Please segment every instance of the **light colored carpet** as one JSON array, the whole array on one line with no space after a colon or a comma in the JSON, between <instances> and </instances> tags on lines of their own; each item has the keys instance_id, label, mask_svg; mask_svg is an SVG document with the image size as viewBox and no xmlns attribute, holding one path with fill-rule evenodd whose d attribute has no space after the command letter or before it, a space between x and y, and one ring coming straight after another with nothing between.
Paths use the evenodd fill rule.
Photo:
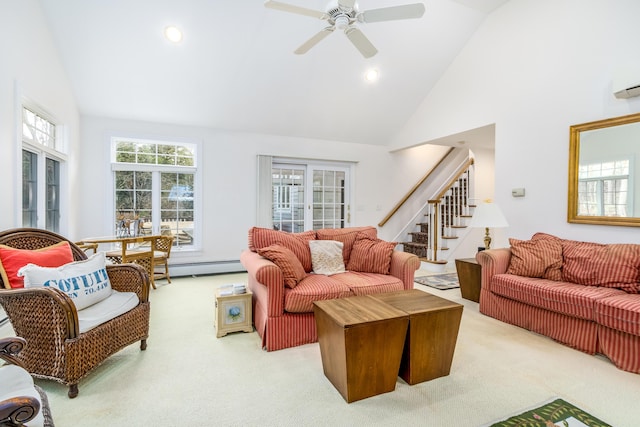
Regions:
<instances>
[{"instance_id":1,"label":"light colored carpet","mask_svg":"<svg viewBox=\"0 0 640 427\"><path fill-rule=\"evenodd\" d=\"M142 353L136 343L113 356L79 384L80 395L75 399L68 399L66 387L50 381L36 381L47 391L56 427L79 426L322 426L391 425L452 427L477 426L495 421L555 397L560 397L617 427L638 426L638 397L640 393L640 376L618 370L606 358L590 356L556 343L549 339L481 315L476 303L461 299L459 290L439 291L416 284L419 289L465 304L462 321L450 376L411 386L399 378L394 392L347 404L324 375L317 343L273 352L262 351L257 333L236 333L217 339L213 325L215 287L245 281L245 273L191 278L177 278L169 285L158 284L158 289L152 291L151 331L147 350ZM0 337L11 334L6 326L0 329Z\"/></svg>"}]
</instances>

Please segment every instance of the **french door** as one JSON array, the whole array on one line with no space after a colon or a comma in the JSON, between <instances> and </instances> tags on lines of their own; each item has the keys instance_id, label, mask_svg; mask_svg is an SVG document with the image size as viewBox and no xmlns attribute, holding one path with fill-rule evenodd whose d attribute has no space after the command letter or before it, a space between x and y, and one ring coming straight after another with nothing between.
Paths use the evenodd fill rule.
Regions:
<instances>
[{"instance_id":1,"label":"french door","mask_svg":"<svg viewBox=\"0 0 640 427\"><path fill-rule=\"evenodd\" d=\"M349 185L350 169L346 167L331 165L287 164L273 163L272 168L272 219L274 228L282 231L297 232L313 229L349 227L351 221L351 209Z\"/></svg>"}]
</instances>

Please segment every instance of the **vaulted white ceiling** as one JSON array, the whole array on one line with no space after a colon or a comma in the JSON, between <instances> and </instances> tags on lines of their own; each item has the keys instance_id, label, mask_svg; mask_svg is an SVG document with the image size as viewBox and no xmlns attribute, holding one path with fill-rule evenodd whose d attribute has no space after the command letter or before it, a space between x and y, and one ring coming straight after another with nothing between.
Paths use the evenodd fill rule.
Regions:
<instances>
[{"instance_id":1,"label":"vaulted white ceiling","mask_svg":"<svg viewBox=\"0 0 640 427\"><path fill-rule=\"evenodd\" d=\"M260 0L40 0L63 64L68 73L81 113L88 115L190 125L279 135L385 145L402 127L487 15L508 0L423 0L427 13L420 19L362 24L358 26L380 52L375 56L365 60L341 32L336 31L304 55L296 55L292 52L305 41L326 26L326 22L314 18L267 9ZM416 2L420 0L359 0L360 11ZM184 41L176 46L163 38L163 29L169 25L177 25L184 33ZM281 0L289 4L325 11L331 0ZM366 83L363 77L368 68L376 68L381 78L374 84Z\"/></svg>"}]
</instances>

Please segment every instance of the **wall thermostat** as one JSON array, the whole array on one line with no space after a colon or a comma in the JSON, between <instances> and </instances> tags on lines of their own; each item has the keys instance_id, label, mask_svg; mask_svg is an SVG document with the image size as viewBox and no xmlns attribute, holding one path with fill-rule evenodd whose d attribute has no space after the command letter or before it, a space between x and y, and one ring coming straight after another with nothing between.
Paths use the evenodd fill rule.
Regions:
<instances>
[{"instance_id":1,"label":"wall thermostat","mask_svg":"<svg viewBox=\"0 0 640 427\"><path fill-rule=\"evenodd\" d=\"M512 190L512 196L515 197L524 197L525 195L525 188L515 188L513 189Z\"/></svg>"}]
</instances>

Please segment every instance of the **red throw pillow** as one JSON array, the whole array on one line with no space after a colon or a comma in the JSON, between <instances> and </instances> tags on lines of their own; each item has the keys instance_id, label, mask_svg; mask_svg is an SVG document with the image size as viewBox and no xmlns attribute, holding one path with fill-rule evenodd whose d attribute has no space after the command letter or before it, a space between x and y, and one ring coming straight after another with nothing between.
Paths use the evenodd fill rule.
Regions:
<instances>
[{"instance_id":1,"label":"red throw pillow","mask_svg":"<svg viewBox=\"0 0 640 427\"><path fill-rule=\"evenodd\" d=\"M510 264L507 273L526 277L543 278L558 281L562 280L562 274L561 270L563 261L562 254L562 245L559 240L549 239L534 239L527 241L510 238L511 254Z\"/></svg>"},{"instance_id":2,"label":"red throw pillow","mask_svg":"<svg viewBox=\"0 0 640 427\"><path fill-rule=\"evenodd\" d=\"M302 264L306 272L310 272L312 268L311 255L308 240L315 240L316 232L312 230L299 233L292 233L265 228L253 227L249 230L248 239L249 250L256 252L260 249L270 246L274 244L279 244L287 248L293 252Z\"/></svg>"},{"instance_id":3,"label":"red throw pillow","mask_svg":"<svg viewBox=\"0 0 640 427\"><path fill-rule=\"evenodd\" d=\"M70 245L66 240L51 246L35 250L16 249L5 245L0 245L0 274L6 287L15 288L24 288L23 278L17 275L19 269L30 263L42 267L58 267L74 261L73 255Z\"/></svg>"},{"instance_id":4,"label":"red throw pillow","mask_svg":"<svg viewBox=\"0 0 640 427\"><path fill-rule=\"evenodd\" d=\"M284 278L284 284L290 288L294 288L298 283L306 277L306 273L302 265L294 253L287 248L279 244L275 244L264 248L258 249L257 252L262 256L272 261L282 270Z\"/></svg>"},{"instance_id":5,"label":"red throw pillow","mask_svg":"<svg viewBox=\"0 0 640 427\"><path fill-rule=\"evenodd\" d=\"M398 243L394 242L388 242L383 240L370 238L366 233L359 233L353 245L347 267L347 270L351 271L384 274L389 274L390 270L392 253Z\"/></svg>"},{"instance_id":6,"label":"red throw pillow","mask_svg":"<svg viewBox=\"0 0 640 427\"><path fill-rule=\"evenodd\" d=\"M343 260L345 265L349 264L350 255L354 244L359 234L363 233L371 239L377 239L377 230L375 227L368 226L364 227L352 227L340 229L323 229L317 230L317 240L329 240L338 241L343 243Z\"/></svg>"}]
</instances>

